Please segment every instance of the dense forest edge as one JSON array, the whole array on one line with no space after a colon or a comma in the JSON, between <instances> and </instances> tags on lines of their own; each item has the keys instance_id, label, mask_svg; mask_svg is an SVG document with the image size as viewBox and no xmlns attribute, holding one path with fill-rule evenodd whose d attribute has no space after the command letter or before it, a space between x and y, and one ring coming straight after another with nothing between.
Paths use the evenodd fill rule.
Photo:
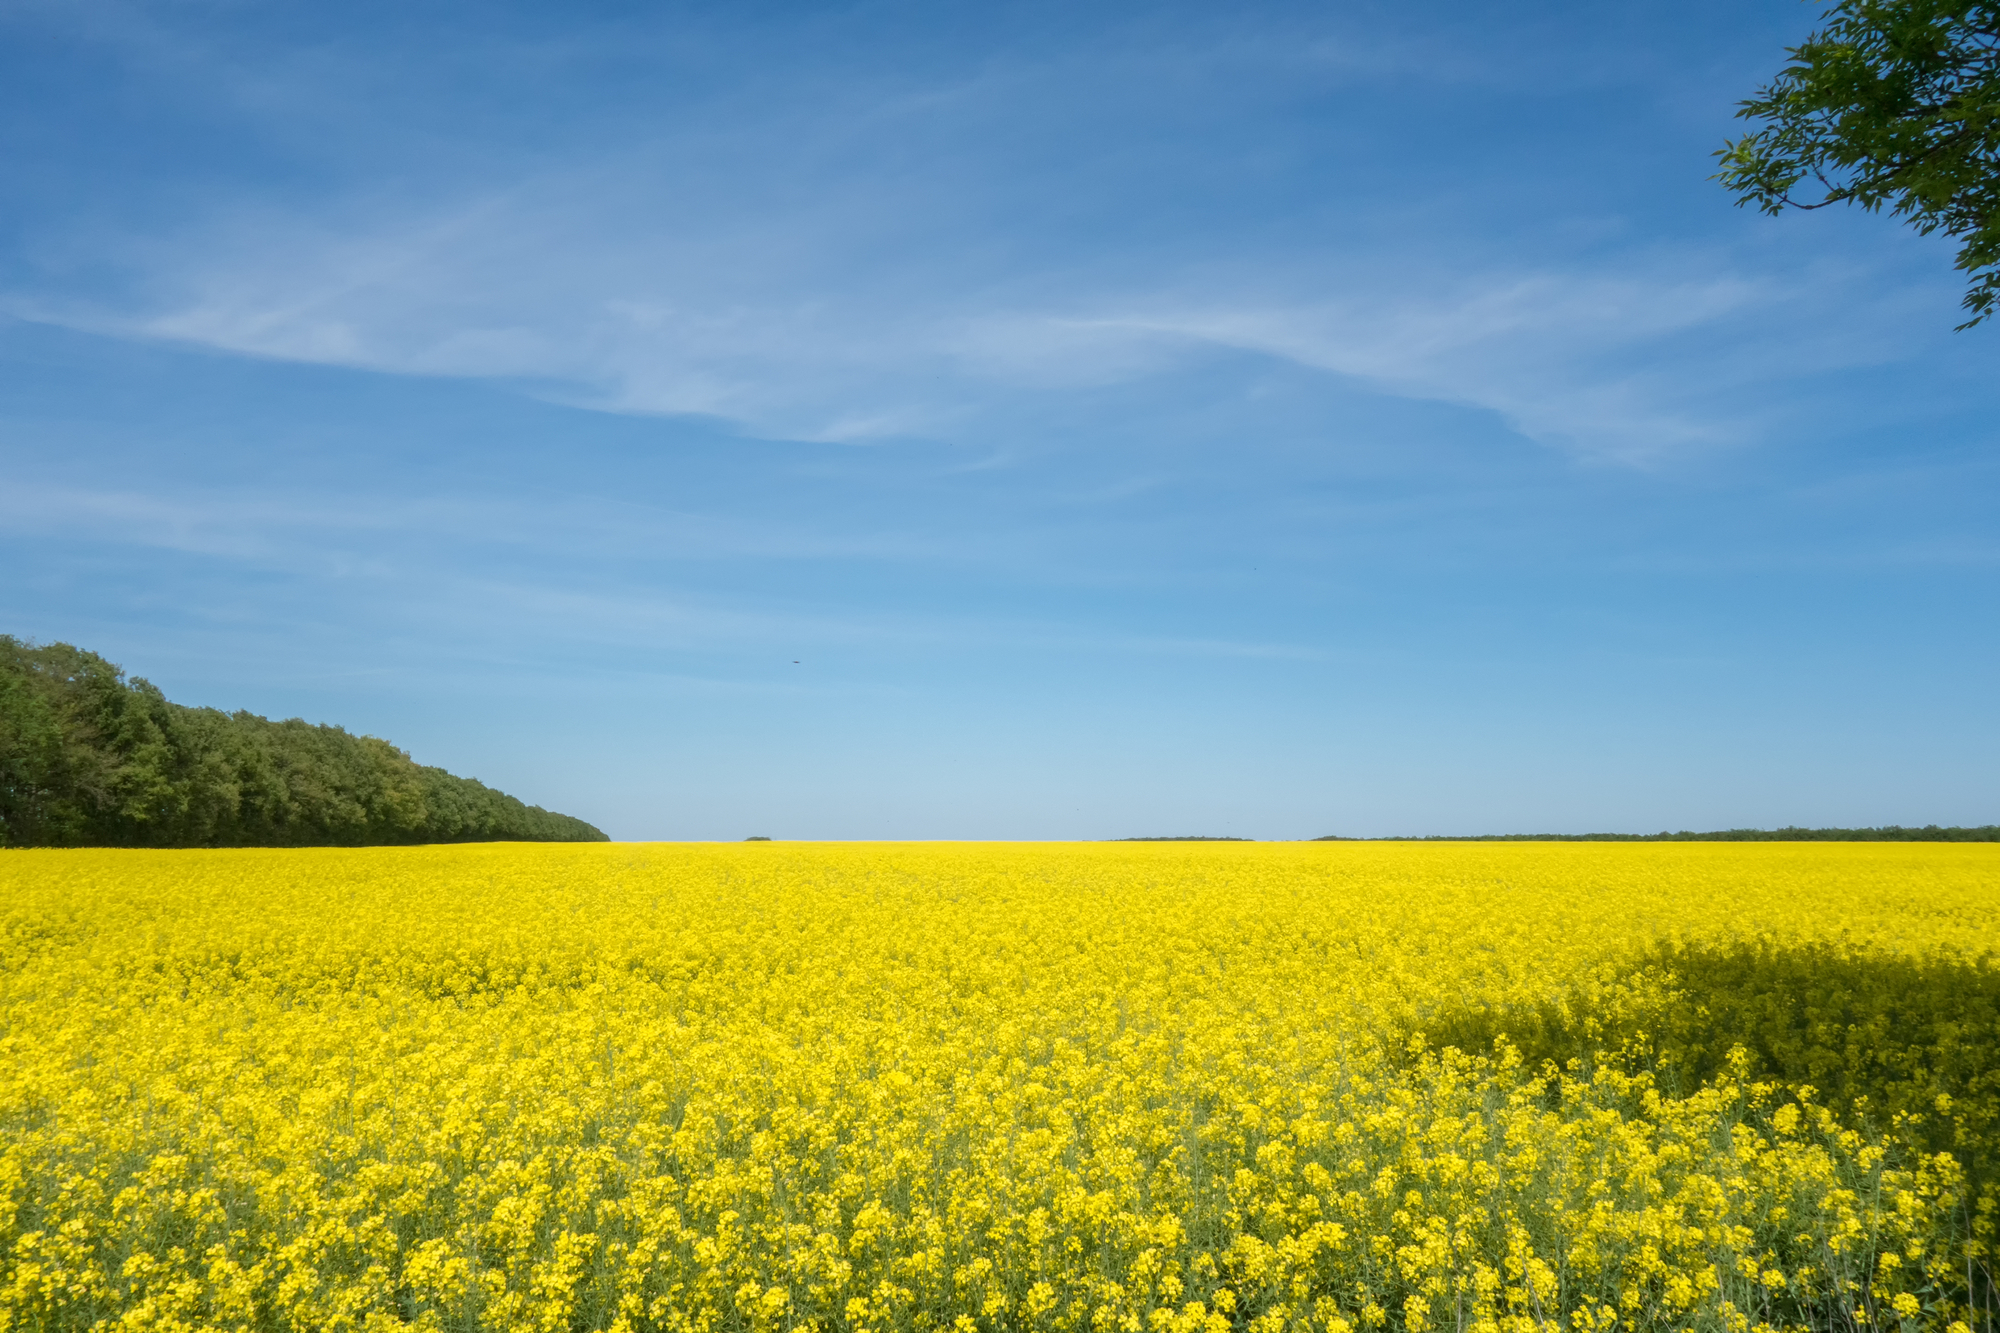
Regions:
<instances>
[{"instance_id":1,"label":"dense forest edge","mask_svg":"<svg viewBox=\"0 0 2000 1333\"><path fill-rule=\"evenodd\" d=\"M580 819L543 810L470 779L420 764L386 741L330 726L173 704L156 687L96 654L61 642L41 645L0 634L0 847L51 846L185 847L348 846L487 841L608 841L607 835Z\"/></svg>"}]
</instances>

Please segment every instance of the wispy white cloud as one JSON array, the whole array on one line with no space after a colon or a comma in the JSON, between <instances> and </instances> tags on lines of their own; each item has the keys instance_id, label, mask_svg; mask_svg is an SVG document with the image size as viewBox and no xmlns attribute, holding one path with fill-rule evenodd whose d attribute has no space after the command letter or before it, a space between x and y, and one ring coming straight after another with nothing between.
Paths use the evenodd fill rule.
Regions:
<instances>
[{"instance_id":1,"label":"wispy white cloud","mask_svg":"<svg viewBox=\"0 0 2000 1333\"><path fill-rule=\"evenodd\" d=\"M1321 661L1324 649L1274 639L1132 633L1025 615L899 613L853 606L822 606L784 595L720 598L654 575L638 579L618 572L615 562L643 557L964 560L968 552L888 537L828 536L610 502L555 501L535 504L462 499L321 501L240 492L170 495L32 484L0 491L0 536L59 536L107 551L136 548L245 564L302 590L286 614L304 617L359 600L378 625L404 625L461 645L581 641L677 654L811 644L820 651L989 649L994 651L1188 659ZM463 549L478 539L528 555L496 573L471 562L446 568L425 551L431 542ZM225 595L208 613L228 619L235 600ZM558 552L571 564L554 567L545 558Z\"/></svg>"},{"instance_id":2,"label":"wispy white cloud","mask_svg":"<svg viewBox=\"0 0 2000 1333\"><path fill-rule=\"evenodd\" d=\"M234 111L395 150L397 165L284 190L243 188L143 229L82 228L55 277L0 293L0 307L27 318L262 357L418 375L514 379L545 395L615 412L711 415L758 434L846 442L914 435L970 436L997 401L1158 378L1218 352L1272 357L1398 394L1487 409L1532 439L1595 457L1640 461L1754 438L1761 410L1722 400L1717 387L1901 354L1849 326L1836 345L1824 319L1826 275L1778 265L1753 281L1726 248L1596 241L1585 258L1541 246L1453 246L1454 215L1381 190L1354 197L1353 218L1392 208L1414 227L1334 241L1228 204L1164 231L1147 209L1191 197L1168 150L1149 168L1129 163L1159 133L1249 136L1205 144L1205 161L1253 150L1273 121L1262 84L1317 96L1331 83L1418 78L1481 87L1476 45L1372 22L1364 40L1300 18L1151 44L1129 33L1072 51L1023 48L974 62L872 68L842 79L793 52L794 92L774 72L650 117L597 112L556 138L513 152L462 123L429 125L440 146L423 157L355 89L385 88L384 104L426 110L400 57L295 49L282 79L209 40L178 47L168 27L115 5L94 10L155 68L178 62L220 85ZM578 29L552 59L582 68L617 40L665 50L660 31ZM59 274L108 266L130 280L90 289ZM496 43L479 57L498 69L535 48ZM1170 99L1217 105L1193 119Z\"/></svg>"},{"instance_id":3,"label":"wispy white cloud","mask_svg":"<svg viewBox=\"0 0 2000 1333\"><path fill-rule=\"evenodd\" d=\"M1644 277L1546 273L1508 279L1468 277L1456 291L1434 296L1393 292L1291 305L1161 305L1149 311L1048 321L1056 348L1067 342L1119 344L1163 358L1190 345L1242 349L1366 382L1390 393L1447 401L1493 411L1531 439L1636 463L1676 449L1736 442L1745 423L1709 409L1689 389L1690 358L1680 354L1668 367L1648 366L1645 351L1677 336L1707 329L1726 341L1728 320L1745 309L1782 299L1773 286L1691 266ZM1035 325L1017 328L1015 338L1032 345Z\"/></svg>"},{"instance_id":4,"label":"wispy white cloud","mask_svg":"<svg viewBox=\"0 0 2000 1333\"><path fill-rule=\"evenodd\" d=\"M479 496L475 494L415 495L374 492L309 496L296 489L205 488L171 493L16 480L0 491L0 531L257 562L277 568L352 559L359 554L435 545L516 551L529 560L575 562L746 559L782 560L939 561L972 555L963 539L943 542L920 531L862 531L839 525L692 511L584 495Z\"/></svg>"},{"instance_id":5,"label":"wispy white cloud","mask_svg":"<svg viewBox=\"0 0 2000 1333\"><path fill-rule=\"evenodd\" d=\"M1154 291L1126 282L1094 290L1031 272L1002 287L975 270L924 277L888 258L860 256L863 238L802 223L801 234L729 236L728 220L634 226L605 190L591 207L557 200L590 190L547 181L426 218L381 218L343 234L268 214L149 248L145 294L122 304L88 304L45 294L9 299L14 314L126 336L163 339L249 355L409 374L504 378L533 383L537 392L608 411L718 416L752 432L831 442L957 432L1000 395L1050 394L1165 375L1217 350L1269 356L1368 384L1382 392L1489 409L1531 439L1592 455L1633 461L1744 440L1758 423L1715 399L1716 386L1788 370L1754 342L1771 319L1795 320L1804 281L1746 277L1715 253L1634 257L1625 268L1453 273L1420 268L1405 287L1360 273L1411 272L1404 256L1372 255L1337 267L1318 256L1273 253L1230 280L1162 270ZM1856 355L1812 332L1786 343L1789 358L1816 370ZM629 210L657 212L641 197Z\"/></svg>"}]
</instances>

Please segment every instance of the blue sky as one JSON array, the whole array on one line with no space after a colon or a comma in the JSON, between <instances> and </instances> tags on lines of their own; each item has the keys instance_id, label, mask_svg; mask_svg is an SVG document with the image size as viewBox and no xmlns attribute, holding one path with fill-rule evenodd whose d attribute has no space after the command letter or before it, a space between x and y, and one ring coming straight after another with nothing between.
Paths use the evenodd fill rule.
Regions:
<instances>
[{"instance_id":1,"label":"blue sky","mask_svg":"<svg viewBox=\"0 0 2000 1333\"><path fill-rule=\"evenodd\" d=\"M340 723L627 838L1313 836L2000 820L1996 328L1961 333L1950 244L1859 213L1766 218L1735 209L1708 176L1734 110L1813 24L1810 4L506 5L4 2L0 33L0 630L94 647L183 701Z\"/></svg>"}]
</instances>

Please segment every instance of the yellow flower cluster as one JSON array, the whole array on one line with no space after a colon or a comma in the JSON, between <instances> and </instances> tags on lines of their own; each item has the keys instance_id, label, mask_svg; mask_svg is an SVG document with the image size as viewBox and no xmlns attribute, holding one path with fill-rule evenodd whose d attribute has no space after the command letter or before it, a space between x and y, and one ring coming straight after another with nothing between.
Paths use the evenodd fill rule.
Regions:
<instances>
[{"instance_id":1,"label":"yellow flower cluster","mask_svg":"<svg viewBox=\"0 0 2000 1333\"><path fill-rule=\"evenodd\" d=\"M1642 1060L1526 1060L1506 1034L1466 1051L1437 1041L1454 1016L1616 1007L1660 980L1659 949L1761 939L1903 961L1950 955L1983 970L2000 931L2000 847L1938 845L836 845L734 845L0 853L0 1330L818 1330L1543 1333L1628 1329L1958 1329L1980 1323L1963 1159L1821 1106L1811 1090L1765 1082L1745 1050L1696 1088L1667 1087Z\"/></svg>"}]
</instances>

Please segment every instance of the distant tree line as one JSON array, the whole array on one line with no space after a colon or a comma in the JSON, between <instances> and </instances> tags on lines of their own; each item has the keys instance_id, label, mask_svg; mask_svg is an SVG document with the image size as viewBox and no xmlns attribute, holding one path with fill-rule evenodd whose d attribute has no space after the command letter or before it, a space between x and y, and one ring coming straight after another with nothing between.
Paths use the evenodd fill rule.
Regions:
<instances>
[{"instance_id":1,"label":"distant tree line","mask_svg":"<svg viewBox=\"0 0 2000 1333\"><path fill-rule=\"evenodd\" d=\"M0 846L224 847L406 844L495 840L606 841L606 835L581 820L542 809L441 769L419 765L388 742L330 726L173 704L145 679L131 678L101 656L66 644L37 645L0 634Z\"/></svg>"},{"instance_id":2,"label":"distant tree line","mask_svg":"<svg viewBox=\"0 0 2000 1333\"><path fill-rule=\"evenodd\" d=\"M1803 828L1789 826L1775 830L1737 829L1707 832L1661 832L1654 834L1594 833L1578 834L1509 834L1369 839L1384 841L1513 841L1648 842L1821 841L1894 842L2000 842L2000 825L1965 827L1942 827L1932 824L1920 828L1892 825L1873 828ZM1330 835L1316 841L1340 841L1363 840Z\"/></svg>"}]
</instances>

